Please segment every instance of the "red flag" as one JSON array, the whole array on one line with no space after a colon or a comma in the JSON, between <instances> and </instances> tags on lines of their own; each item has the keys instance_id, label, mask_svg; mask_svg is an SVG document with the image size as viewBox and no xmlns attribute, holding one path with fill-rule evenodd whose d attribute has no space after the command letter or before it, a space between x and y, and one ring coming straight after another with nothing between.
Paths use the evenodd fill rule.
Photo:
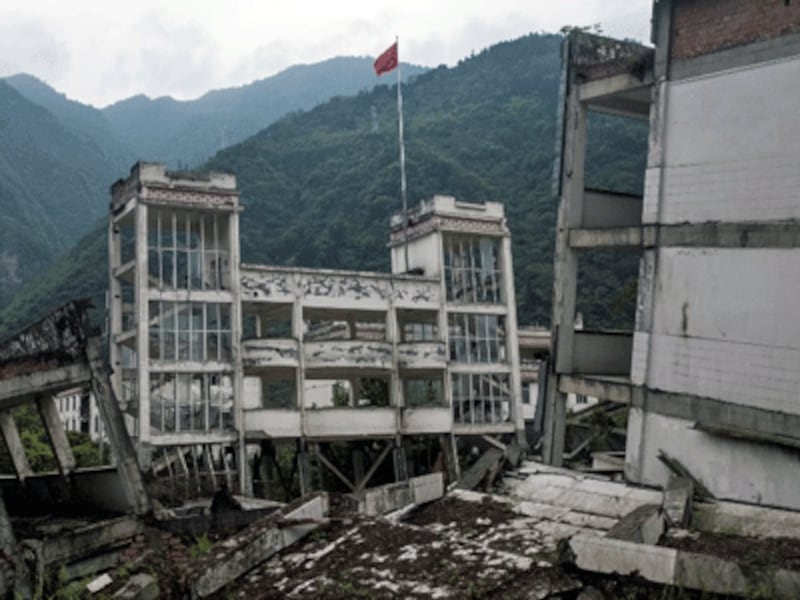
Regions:
<instances>
[{"instance_id":1,"label":"red flag","mask_svg":"<svg viewBox=\"0 0 800 600\"><path fill-rule=\"evenodd\" d=\"M375 73L379 76L395 69L398 65L398 51L397 42L396 42L385 51L375 60L374 65Z\"/></svg>"}]
</instances>

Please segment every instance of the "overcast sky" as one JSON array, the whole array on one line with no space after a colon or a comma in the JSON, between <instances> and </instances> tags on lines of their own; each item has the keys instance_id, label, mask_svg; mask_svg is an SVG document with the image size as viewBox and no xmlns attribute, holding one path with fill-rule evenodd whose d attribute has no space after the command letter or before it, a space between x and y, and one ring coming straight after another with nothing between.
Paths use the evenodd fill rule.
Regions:
<instances>
[{"instance_id":1,"label":"overcast sky","mask_svg":"<svg viewBox=\"0 0 800 600\"><path fill-rule=\"evenodd\" d=\"M564 25L591 25L599 22L607 35L648 41L651 0L151 0L1 0L0 5L0 77L20 72L33 74L74 99L100 107L141 92L151 97L168 95L181 99L195 98L210 89L240 85L275 74L293 64L315 62L339 55L376 56L400 36L400 60L430 66L455 64L460 59L497 42L540 31L556 32Z\"/></svg>"}]
</instances>

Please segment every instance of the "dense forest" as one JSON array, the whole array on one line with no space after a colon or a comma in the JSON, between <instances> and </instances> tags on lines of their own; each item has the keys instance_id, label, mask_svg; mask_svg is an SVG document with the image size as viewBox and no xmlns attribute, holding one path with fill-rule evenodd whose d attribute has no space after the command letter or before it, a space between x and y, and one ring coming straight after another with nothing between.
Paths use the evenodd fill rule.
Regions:
<instances>
[{"instance_id":1,"label":"dense forest","mask_svg":"<svg viewBox=\"0 0 800 600\"><path fill-rule=\"evenodd\" d=\"M504 201L512 235L519 320L522 324L549 323L555 218L557 205L552 186L561 35L534 34L514 41L497 44L449 69L443 66L421 74L403 87L409 199L410 203L435 194L451 194L464 201ZM200 168L230 171L237 175L244 210L240 223L242 256L246 262L370 270L389 270L389 255L386 246L389 216L400 209L396 87L383 85L351 97L337 97L309 111L291 114L241 143L223 150ZM107 276L104 226L100 223L34 285L29 287L0 313L0 331L12 329L69 297L90 294L101 307ZM646 153L646 124L593 114L589 123L587 183L590 187L640 194ZM581 295L578 305L588 326L618 327L632 322L637 256L600 253L581 263Z\"/></svg>"}]
</instances>

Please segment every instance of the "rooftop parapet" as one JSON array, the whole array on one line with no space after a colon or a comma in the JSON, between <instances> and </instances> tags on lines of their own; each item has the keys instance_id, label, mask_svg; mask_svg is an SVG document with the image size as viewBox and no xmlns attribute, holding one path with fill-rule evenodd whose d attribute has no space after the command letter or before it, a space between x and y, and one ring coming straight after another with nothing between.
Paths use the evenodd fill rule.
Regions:
<instances>
[{"instance_id":1,"label":"rooftop parapet","mask_svg":"<svg viewBox=\"0 0 800 600\"><path fill-rule=\"evenodd\" d=\"M596 35L580 31L572 31L569 36L570 60L576 71L577 76L583 81L595 80L622 74L630 74L642 79L652 68L655 50L632 41L624 41Z\"/></svg>"},{"instance_id":2,"label":"rooftop parapet","mask_svg":"<svg viewBox=\"0 0 800 600\"><path fill-rule=\"evenodd\" d=\"M131 169L127 179L120 179L111 186L112 198L112 210L116 210L137 193L141 194L142 190L146 188L173 192L171 200L181 201L181 197L174 192L192 193L231 196L238 195L235 175L228 173L216 172L169 171L163 163L137 162Z\"/></svg>"},{"instance_id":3,"label":"rooftop parapet","mask_svg":"<svg viewBox=\"0 0 800 600\"><path fill-rule=\"evenodd\" d=\"M459 231L495 235L508 235L504 211L504 205L500 202L488 202L476 203L459 201L454 196L436 195L430 199L424 200L407 211L407 216L400 212L393 215L390 220L390 246L403 243L406 221L408 225L407 235L409 239L416 237L434 229Z\"/></svg>"}]
</instances>

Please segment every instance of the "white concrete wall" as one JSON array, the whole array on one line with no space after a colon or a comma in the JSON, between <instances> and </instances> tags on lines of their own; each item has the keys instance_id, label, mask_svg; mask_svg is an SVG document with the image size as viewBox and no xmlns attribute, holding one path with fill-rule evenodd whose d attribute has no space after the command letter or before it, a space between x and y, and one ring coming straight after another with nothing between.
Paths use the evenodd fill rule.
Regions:
<instances>
[{"instance_id":1,"label":"white concrete wall","mask_svg":"<svg viewBox=\"0 0 800 600\"><path fill-rule=\"evenodd\" d=\"M630 412L628 432L628 449L626 457L626 476L647 485L664 486L668 481L671 472L658 458L659 449L678 460L718 498L800 509L800 478L794 476L799 466L797 452L772 446L710 435L692 428L694 422L644 412L633 407Z\"/></svg>"},{"instance_id":2,"label":"white concrete wall","mask_svg":"<svg viewBox=\"0 0 800 600\"><path fill-rule=\"evenodd\" d=\"M664 194L661 198L661 223L720 221L740 221L794 219L800 218L800 122L797 116L798 82L800 78L800 56L770 63L764 63L671 83L668 90L668 116L664 158L665 168L662 173ZM648 171L645 196L644 221L653 223L658 213L658 169Z\"/></svg>"},{"instance_id":3,"label":"white concrete wall","mask_svg":"<svg viewBox=\"0 0 800 600\"><path fill-rule=\"evenodd\" d=\"M644 379L650 388L716 398L734 403L800 414L800 321L797 317L797 303L800 296L800 249L692 249L664 248L659 251L659 265L656 277L653 323L651 334L637 334L632 363L634 383ZM650 353L649 373L645 372L648 344Z\"/></svg>"}]
</instances>

